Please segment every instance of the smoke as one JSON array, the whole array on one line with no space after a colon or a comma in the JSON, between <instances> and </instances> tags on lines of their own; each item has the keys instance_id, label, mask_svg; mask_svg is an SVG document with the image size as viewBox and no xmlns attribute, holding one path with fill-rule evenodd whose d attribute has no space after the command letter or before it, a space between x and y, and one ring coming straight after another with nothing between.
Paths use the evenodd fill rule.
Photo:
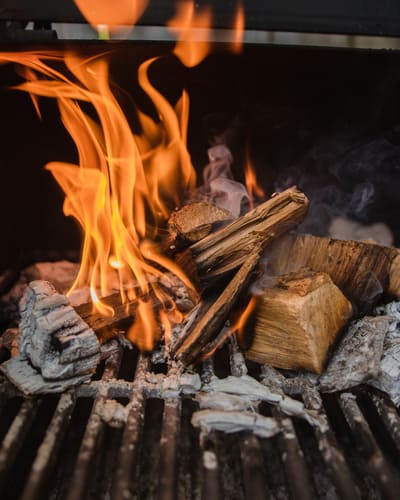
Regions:
<instances>
[{"instance_id":1,"label":"smoke","mask_svg":"<svg viewBox=\"0 0 400 500\"><path fill-rule=\"evenodd\" d=\"M197 189L193 195L193 199L207 201L227 210L236 218L243 212L245 206L249 206L249 196L246 187L241 183L234 180L231 168L233 162L233 158L228 148L224 144L211 147L208 151L209 163L203 170L203 184Z\"/></svg>"}]
</instances>

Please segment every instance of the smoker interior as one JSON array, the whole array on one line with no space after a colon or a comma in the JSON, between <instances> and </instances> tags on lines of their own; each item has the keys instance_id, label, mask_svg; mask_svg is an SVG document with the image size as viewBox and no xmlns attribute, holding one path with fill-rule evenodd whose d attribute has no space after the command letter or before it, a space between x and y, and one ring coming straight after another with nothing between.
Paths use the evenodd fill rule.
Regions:
<instances>
[{"instance_id":1,"label":"smoker interior","mask_svg":"<svg viewBox=\"0 0 400 500\"><path fill-rule=\"evenodd\" d=\"M9 384L1 385L1 411L0 490L2 499L89 499L94 498L187 499L191 498L252 499L275 498L315 499L398 498L400 445L400 417L396 408L379 393L362 389L324 397L321 411L327 420L324 428L313 428L303 421L285 416L269 404L261 404L255 413L280 419L284 431L276 437L261 439L247 432L229 434L213 431L202 435L189 424L197 405L190 393L184 397L143 388L151 373L163 374L166 366L151 364L150 359L133 351L127 351L111 358L99 369L95 381L63 394L30 399L21 398ZM204 381L213 376L241 375L246 369L245 361L239 361L235 345L230 344L199 370ZM130 408L124 427L113 427L100 418L111 399ZM260 378L259 370L253 364L248 372L256 378ZM311 403L305 397L304 404L309 407Z\"/></svg>"},{"instance_id":2,"label":"smoker interior","mask_svg":"<svg viewBox=\"0 0 400 500\"><path fill-rule=\"evenodd\" d=\"M400 55L393 51L359 51L294 47L246 46L241 56L225 53L222 45L198 67L186 69L170 54L171 46L158 43L76 43L68 43L68 48L90 55L110 50L111 70L117 95L134 130L135 104L150 114L155 112L137 83L136 73L140 63L149 57L163 56L151 69L152 82L174 103L184 87L189 91L191 106L188 147L200 178L202 168L207 162L207 148L221 135L234 154L234 177L242 181L246 151L256 169L259 180L268 194L291 183L296 184L311 198L322 204L325 212L345 215L365 223L385 221L394 232L396 245L400 244L398 191L400 186L400 85ZM12 64L0 68L0 129L2 145L0 176L0 225L4 244L0 246L0 269L22 267L33 261L64 257L79 258L80 233L74 222L62 214L63 194L44 165L51 161L77 162L75 147L59 120L56 103L48 99L41 98L42 121L37 117L29 95L9 89L21 80ZM358 207L356 194L352 203L348 201L358 188L371 185L375 188L365 207ZM22 45L4 45L2 50L24 50ZM324 234L325 226L310 229L316 234ZM64 45L60 43L45 47L62 49Z\"/></svg>"},{"instance_id":3,"label":"smoker interior","mask_svg":"<svg viewBox=\"0 0 400 500\"><path fill-rule=\"evenodd\" d=\"M284 416L271 406L262 403L256 412L282 419L285 431L275 438L261 439L246 433L224 434L216 431L202 436L189 423L196 404L190 394L184 397L152 392L142 381L152 373L166 374L167 368L134 351L124 351L101 367L93 382L59 396L24 399L5 381L0 387L0 478L1 498L43 499L112 498L216 499L293 498L397 498L400 479L400 417L397 409L379 392L363 389L323 397L323 408L328 424L325 429L315 429L299 419ZM233 152L235 177L240 180L247 150L267 194L286 182L296 181L313 200L327 186L334 186L332 204L338 193L351 193L362 181L375 185L375 197L367 207L350 214L352 206L342 209L363 223L384 221L392 228L396 244L400 243L398 188L400 183L399 150L400 139L399 54L390 52L364 52L275 47L245 47L242 57L217 51L197 68L186 69L169 53L169 45L128 43L105 45L91 44L73 48L90 53L111 48L113 75L121 91L117 91L134 129L134 100L151 114L152 108L134 80L138 64L150 56L165 55L152 69L153 82L174 102L185 85L191 97L189 149L198 174L207 162L206 150L220 134ZM34 261L78 257L80 236L76 225L61 214L63 195L43 165L52 160L77 161L74 147L59 121L54 102L41 100L43 120L38 119L28 96L7 89L20 80L13 67L0 67L1 101L0 125L2 142L0 196L1 233L0 268L17 270ZM259 365L231 362L236 346L230 343L199 369L202 377L237 375L249 369L251 375L261 380ZM130 407L126 425L116 428L103 421L101 407L111 399ZM8 45L3 50L22 50Z\"/></svg>"}]
</instances>

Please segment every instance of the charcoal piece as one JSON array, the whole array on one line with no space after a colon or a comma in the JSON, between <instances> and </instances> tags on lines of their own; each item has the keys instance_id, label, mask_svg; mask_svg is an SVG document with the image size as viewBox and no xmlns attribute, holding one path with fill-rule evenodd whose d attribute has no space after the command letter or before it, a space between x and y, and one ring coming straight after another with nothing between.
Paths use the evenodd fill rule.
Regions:
<instances>
[{"instance_id":1,"label":"charcoal piece","mask_svg":"<svg viewBox=\"0 0 400 500\"><path fill-rule=\"evenodd\" d=\"M383 353L380 362L380 373L375 379L370 381L369 384L388 394L393 402L396 406L400 406L400 302L393 302L376 310L379 314L384 314L393 319L391 323L385 338L383 346Z\"/></svg>"},{"instance_id":2,"label":"charcoal piece","mask_svg":"<svg viewBox=\"0 0 400 500\"><path fill-rule=\"evenodd\" d=\"M32 395L54 393L61 393L72 387L79 385L86 381L90 380L91 374L74 376L64 380L45 380L37 369L36 370L26 358L19 355L5 362L0 365L0 369L7 377L20 391L26 395Z\"/></svg>"},{"instance_id":3,"label":"charcoal piece","mask_svg":"<svg viewBox=\"0 0 400 500\"><path fill-rule=\"evenodd\" d=\"M15 363L7 363L2 365L3 372L24 392L28 393L32 389L32 393L45 392L48 383L49 392L58 392L90 378L95 371L100 359L100 345L95 334L69 304L68 300L64 295L58 294L50 283L45 281L33 281L28 286L20 304L21 318L18 339L19 356L14 359ZM22 376L27 370L25 360L36 374L32 379L32 387L26 382L22 382ZM54 384L55 381L64 381L59 384Z\"/></svg>"},{"instance_id":4,"label":"charcoal piece","mask_svg":"<svg viewBox=\"0 0 400 500\"><path fill-rule=\"evenodd\" d=\"M384 339L390 328L390 319L386 316L370 317L372 316L367 316L357 321L352 322L346 331L344 336L331 359L325 372L319 379L319 386L321 391L326 392L332 392L347 389L369 381L378 377L380 372L380 360L383 352L384 344Z\"/></svg>"},{"instance_id":5,"label":"charcoal piece","mask_svg":"<svg viewBox=\"0 0 400 500\"><path fill-rule=\"evenodd\" d=\"M8 293L3 295L0 299L0 319L5 322L10 322L12 326L16 325L19 319L19 302L26 290L29 282L36 280L50 281L57 291L62 294L66 293L71 288L79 269L79 264L70 262L65 260L54 262L40 262L23 269L18 280Z\"/></svg>"},{"instance_id":6,"label":"charcoal piece","mask_svg":"<svg viewBox=\"0 0 400 500\"><path fill-rule=\"evenodd\" d=\"M202 410L193 413L191 422L194 427L198 427L206 434L213 430L229 433L244 431L251 432L262 438L269 438L281 432L281 428L279 424L274 418L266 417L254 412L238 411Z\"/></svg>"},{"instance_id":7,"label":"charcoal piece","mask_svg":"<svg viewBox=\"0 0 400 500\"><path fill-rule=\"evenodd\" d=\"M184 312L189 312L196 306L199 301L198 295L194 289L189 287L179 278L173 273L168 272L163 274L159 280L160 284L171 297L175 303L179 311Z\"/></svg>"}]
</instances>

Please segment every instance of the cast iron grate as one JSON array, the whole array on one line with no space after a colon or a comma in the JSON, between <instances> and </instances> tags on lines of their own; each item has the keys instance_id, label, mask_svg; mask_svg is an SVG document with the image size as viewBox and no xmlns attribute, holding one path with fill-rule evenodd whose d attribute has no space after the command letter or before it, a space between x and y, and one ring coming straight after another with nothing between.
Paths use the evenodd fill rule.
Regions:
<instances>
[{"instance_id":1,"label":"cast iron grate","mask_svg":"<svg viewBox=\"0 0 400 500\"><path fill-rule=\"evenodd\" d=\"M150 373L166 371L163 367L152 365L149 358L134 351L120 351L105 362L98 374L98 379L61 395L29 399L23 398L5 381L1 384L0 415L0 496L3 500L82 499L206 499L315 499L398 498L400 479L400 416L398 410L379 392L362 388L356 391L323 396L323 408L328 424L325 428L312 427L304 421L281 414L277 408L263 402L258 408L259 413L279 418L285 431L272 438L262 439L245 432L230 434L213 431L204 436L190 424L190 419L198 404L189 396L165 396L149 391L143 382ZM114 398L129 410L125 425L116 427L108 424L100 415L103 406ZM204 364L200 373L206 377L215 372L236 375L239 367L228 364L232 357L223 352Z\"/></svg>"}]
</instances>

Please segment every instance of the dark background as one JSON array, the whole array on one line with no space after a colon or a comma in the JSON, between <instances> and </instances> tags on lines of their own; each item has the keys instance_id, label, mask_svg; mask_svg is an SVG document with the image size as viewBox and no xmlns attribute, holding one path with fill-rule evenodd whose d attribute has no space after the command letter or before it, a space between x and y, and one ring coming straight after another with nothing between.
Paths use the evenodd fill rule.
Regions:
<instances>
[{"instance_id":1,"label":"dark background","mask_svg":"<svg viewBox=\"0 0 400 500\"><path fill-rule=\"evenodd\" d=\"M398 244L400 236L400 151L400 53L384 51L376 52L289 47L247 46L241 56L224 53L221 47L197 68L185 69L171 53L168 44L131 42L102 44L97 43L73 44L75 49L91 53L110 48L112 73L118 85L126 90L117 92L134 129L135 104L151 114L152 108L136 82L136 71L140 62L153 55L164 55L151 69L152 82L172 101L176 101L184 86L188 89L191 99L189 147L193 162L199 172L207 162L207 149L213 142L216 135L223 135L235 158L234 170L237 178L241 179L246 147L268 194L286 182L296 182L312 197L320 198L327 185L332 187L323 203L333 205L335 214L341 211L365 223L380 220L387 222L395 233ZM53 160L76 161L75 148L60 122L55 102L41 98L42 122L36 115L29 96L8 88L19 81L14 66L0 66L0 130L1 144L0 167L0 268L19 267L37 259L78 258L80 237L76 224L62 214L63 195L50 173L43 168L46 163ZM350 213L354 208L345 205L356 187L370 181L375 187L374 201L359 213ZM8 45L2 49L22 49Z\"/></svg>"}]
</instances>

